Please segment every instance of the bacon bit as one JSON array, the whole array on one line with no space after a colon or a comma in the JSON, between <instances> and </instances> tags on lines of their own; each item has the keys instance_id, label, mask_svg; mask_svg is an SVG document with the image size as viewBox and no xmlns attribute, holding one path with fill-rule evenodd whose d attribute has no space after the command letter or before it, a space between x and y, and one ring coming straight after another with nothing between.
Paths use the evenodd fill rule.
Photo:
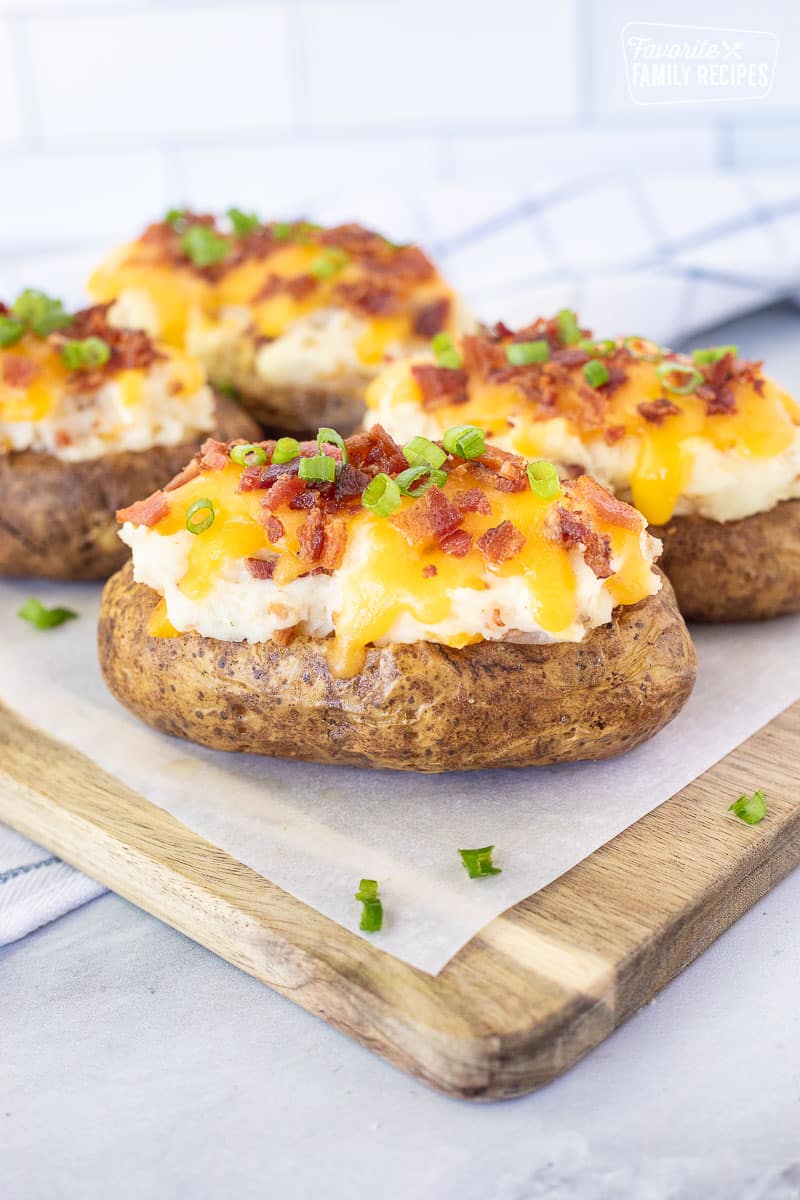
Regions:
<instances>
[{"instance_id":1,"label":"bacon bit","mask_svg":"<svg viewBox=\"0 0 800 1200\"><path fill-rule=\"evenodd\" d=\"M717 415L730 415L736 413L737 409L734 392L730 386L725 386L715 393L714 396L706 401L706 414L710 416Z\"/></svg>"},{"instance_id":2,"label":"bacon bit","mask_svg":"<svg viewBox=\"0 0 800 1200\"><path fill-rule=\"evenodd\" d=\"M340 283L335 286L332 293L332 300L352 309L361 315L371 316L380 315L389 315L397 310L398 298L394 290L376 283L367 277L353 281Z\"/></svg>"},{"instance_id":3,"label":"bacon bit","mask_svg":"<svg viewBox=\"0 0 800 1200\"><path fill-rule=\"evenodd\" d=\"M668 416L677 415L681 412L680 407L666 397L661 397L650 401L646 401L639 404L637 410L647 422L660 426L662 425Z\"/></svg>"},{"instance_id":4,"label":"bacon bit","mask_svg":"<svg viewBox=\"0 0 800 1200\"><path fill-rule=\"evenodd\" d=\"M624 437L626 431L624 425L614 425L606 427L604 434L604 439L608 445L612 445Z\"/></svg>"},{"instance_id":5,"label":"bacon bit","mask_svg":"<svg viewBox=\"0 0 800 1200\"><path fill-rule=\"evenodd\" d=\"M317 287L317 280L310 274L303 274L288 278L272 273L251 298L251 303L255 304L269 299L278 294L285 293L295 300L302 300L312 293Z\"/></svg>"},{"instance_id":6,"label":"bacon bit","mask_svg":"<svg viewBox=\"0 0 800 1200\"><path fill-rule=\"evenodd\" d=\"M486 515L491 515L491 505L488 498L484 492L476 488L472 488L456 496L454 502L461 513L476 512Z\"/></svg>"},{"instance_id":7,"label":"bacon bit","mask_svg":"<svg viewBox=\"0 0 800 1200\"><path fill-rule=\"evenodd\" d=\"M488 529L477 541L477 546L489 562L497 565L510 559L520 552L525 543L526 539L511 521L505 520L497 527Z\"/></svg>"},{"instance_id":8,"label":"bacon bit","mask_svg":"<svg viewBox=\"0 0 800 1200\"><path fill-rule=\"evenodd\" d=\"M271 636L273 641L278 645L284 647L290 644L294 637L299 624L294 625L289 627L274 630Z\"/></svg>"},{"instance_id":9,"label":"bacon bit","mask_svg":"<svg viewBox=\"0 0 800 1200\"><path fill-rule=\"evenodd\" d=\"M508 366L508 362L504 346L498 337L489 336L467 335L462 340L462 350L465 370L471 375L476 374L479 378L486 379L495 371L501 370Z\"/></svg>"},{"instance_id":10,"label":"bacon bit","mask_svg":"<svg viewBox=\"0 0 800 1200\"><path fill-rule=\"evenodd\" d=\"M198 476L201 472L201 468L196 456L190 462L184 469L174 476L172 480L166 485L164 490L168 492L178 489Z\"/></svg>"},{"instance_id":11,"label":"bacon bit","mask_svg":"<svg viewBox=\"0 0 800 1200\"><path fill-rule=\"evenodd\" d=\"M11 387L18 388L28 388L39 374L39 367L36 362L20 355L12 354L5 354L2 363L2 380Z\"/></svg>"},{"instance_id":12,"label":"bacon bit","mask_svg":"<svg viewBox=\"0 0 800 1200\"><path fill-rule=\"evenodd\" d=\"M239 484L237 490L240 494L256 490L263 490L269 487L274 480L274 475L271 480L267 474L267 467L256 465L251 465L244 468L240 477Z\"/></svg>"},{"instance_id":13,"label":"bacon bit","mask_svg":"<svg viewBox=\"0 0 800 1200\"><path fill-rule=\"evenodd\" d=\"M393 248L394 252L387 262L387 268L394 277L407 283L421 283L433 278L435 274L435 268L424 252L417 246L411 244Z\"/></svg>"},{"instance_id":14,"label":"bacon bit","mask_svg":"<svg viewBox=\"0 0 800 1200\"><path fill-rule=\"evenodd\" d=\"M558 515L560 540L569 548L580 546L584 546L584 559L597 578L608 578L612 573L610 564L611 552L610 540L607 535L597 533L577 514L566 509L559 505L556 510Z\"/></svg>"},{"instance_id":15,"label":"bacon bit","mask_svg":"<svg viewBox=\"0 0 800 1200\"><path fill-rule=\"evenodd\" d=\"M337 569L342 563L347 540L346 525L343 519L329 519L325 524L323 545L320 557L320 566L326 570L332 571Z\"/></svg>"},{"instance_id":16,"label":"bacon bit","mask_svg":"<svg viewBox=\"0 0 800 1200\"><path fill-rule=\"evenodd\" d=\"M414 364L410 371L421 391L423 407L434 408L445 405L466 403L468 399L468 376L465 370L442 367L426 364Z\"/></svg>"},{"instance_id":17,"label":"bacon bit","mask_svg":"<svg viewBox=\"0 0 800 1200\"><path fill-rule=\"evenodd\" d=\"M278 560L278 555L273 555L268 558L260 558L250 557L246 559L246 566L249 573L254 579L272 579L276 564Z\"/></svg>"},{"instance_id":18,"label":"bacon bit","mask_svg":"<svg viewBox=\"0 0 800 1200\"><path fill-rule=\"evenodd\" d=\"M347 500L356 496L360 497L370 481L370 476L362 471L358 470L349 463L344 465L338 474L335 483L335 497L337 501Z\"/></svg>"},{"instance_id":19,"label":"bacon bit","mask_svg":"<svg viewBox=\"0 0 800 1200\"><path fill-rule=\"evenodd\" d=\"M469 465L474 475L482 482L487 484L497 490L505 492L521 492L528 486L525 460L514 454L491 445L481 457L471 461Z\"/></svg>"},{"instance_id":20,"label":"bacon bit","mask_svg":"<svg viewBox=\"0 0 800 1200\"><path fill-rule=\"evenodd\" d=\"M439 538L438 543L439 549L452 556L459 558L465 557L472 547L472 536L465 529L457 528Z\"/></svg>"},{"instance_id":21,"label":"bacon bit","mask_svg":"<svg viewBox=\"0 0 800 1200\"><path fill-rule=\"evenodd\" d=\"M451 307L449 298L443 297L420 307L414 316L412 328L414 333L419 337L430 338L444 329L447 323Z\"/></svg>"},{"instance_id":22,"label":"bacon bit","mask_svg":"<svg viewBox=\"0 0 800 1200\"><path fill-rule=\"evenodd\" d=\"M209 437L201 446L198 458L199 465L202 470L212 471L221 470L231 462L228 444Z\"/></svg>"},{"instance_id":23,"label":"bacon bit","mask_svg":"<svg viewBox=\"0 0 800 1200\"><path fill-rule=\"evenodd\" d=\"M298 530L299 556L301 561L311 563L318 562L322 553L325 535L325 522L321 511L315 507L309 511L308 515Z\"/></svg>"},{"instance_id":24,"label":"bacon bit","mask_svg":"<svg viewBox=\"0 0 800 1200\"><path fill-rule=\"evenodd\" d=\"M430 578L435 577L438 573L437 567L433 564L427 564L422 570L422 575L426 578Z\"/></svg>"},{"instance_id":25,"label":"bacon bit","mask_svg":"<svg viewBox=\"0 0 800 1200\"><path fill-rule=\"evenodd\" d=\"M278 477L266 493L262 501L262 507L274 511L283 505L287 505L304 491L306 487L306 481L295 475L284 474Z\"/></svg>"},{"instance_id":26,"label":"bacon bit","mask_svg":"<svg viewBox=\"0 0 800 1200\"><path fill-rule=\"evenodd\" d=\"M419 500L388 519L400 530L411 544L422 543L435 539L439 539L459 526L463 517L458 509L444 494L439 487L433 486L428 489Z\"/></svg>"},{"instance_id":27,"label":"bacon bit","mask_svg":"<svg viewBox=\"0 0 800 1200\"><path fill-rule=\"evenodd\" d=\"M351 466L358 470L368 472L370 478L379 473L395 475L407 468L408 464L400 447L380 424L375 424L367 432L356 434L347 440L348 453Z\"/></svg>"},{"instance_id":28,"label":"bacon bit","mask_svg":"<svg viewBox=\"0 0 800 1200\"><path fill-rule=\"evenodd\" d=\"M134 524L152 527L168 515L170 511L169 499L163 491L156 491L146 499L137 501L127 507L117 510L116 518L119 523L124 523L129 521Z\"/></svg>"},{"instance_id":29,"label":"bacon bit","mask_svg":"<svg viewBox=\"0 0 800 1200\"><path fill-rule=\"evenodd\" d=\"M333 486L327 482L321 483L306 481L307 486L305 491L289 501L289 506L292 510L300 511L318 507L322 498L327 499L333 492Z\"/></svg>"},{"instance_id":30,"label":"bacon bit","mask_svg":"<svg viewBox=\"0 0 800 1200\"><path fill-rule=\"evenodd\" d=\"M577 348L570 347L564 349L556 350L551 356L551 361L566 367L571 368L583 365L590 360L591 355L585 351Z\"/></svg>"},{"instance_id":31,"label":"bacon bit","mask_svg":"<svg viewBox=\"0 0 800 1200\"><path fill-rule=\"evenodd\" d=\"M496 628L505 628L505 623L501 617L501 610L496 606L492 611L492 622Z\"/></svg>"},{"instance_id":32,"label":"bacon bit","mask_svg":"<svg viewBox=\"0 0 800 1200\"><path fill-rule=\"evenodd\" d=\"M274 544L284 537L285 533L285 529L281 521L271 513L266 518L264 524L269 540Z\"/></svg>"},{"instance_id":33,"label":"bacon bit","mask_svg":"<svg viewBox=\"0 0 800 1200\"><path fill-rule=\"evenodd\" d=\"M635 508L614 496L591 476L583 474L574 481L565 481L562 486L565 493L574 497L581 503L589 505L601 519L615 525L632 530L639 530L642 525L641 516Z\"/></svg>"}]
</instances>

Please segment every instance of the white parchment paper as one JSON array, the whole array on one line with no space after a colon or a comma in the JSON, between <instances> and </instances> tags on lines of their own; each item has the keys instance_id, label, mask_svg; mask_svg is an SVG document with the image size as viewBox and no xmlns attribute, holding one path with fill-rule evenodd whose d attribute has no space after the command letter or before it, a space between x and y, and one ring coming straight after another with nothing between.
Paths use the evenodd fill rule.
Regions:
<instances>
[{"instance_id":1,"label":"white parchment paper","mask_svg":"<svg viewBox=\"0 0 800 1200\"><path fill-rule=\"evenodd\" d=\"M150 730L116 703L105 690L96 662L95 632L99 587L0 582L0 698L21 714L71 744L216 845L342 925L357 931L360 906L352 897L362 876L379 879L385 914L384 930L372 938L380 947L418 967L434 973L491 918L553 880L688 783L800 696L800 616L759 625L695 628L700 667L696 689L684 712L651 742L628 755L606 763L432 776L320 766L207 751ZM44 633L15 618L21 602L33 593L49 604L62 603L79 611L80 619ZM457 850L495 843L495 860L503 874L474 881L465 874ZM759 779L742 778L741 791L756 789ZM736 797L719 796L722 810Z\"/></svg>"}]
</instances>

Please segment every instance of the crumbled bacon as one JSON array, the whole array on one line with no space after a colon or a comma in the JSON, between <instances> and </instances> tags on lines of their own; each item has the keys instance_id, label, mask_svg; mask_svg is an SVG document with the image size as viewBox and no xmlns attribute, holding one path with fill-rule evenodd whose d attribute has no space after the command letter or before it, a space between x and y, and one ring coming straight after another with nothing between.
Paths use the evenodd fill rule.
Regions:
<instances>
[{"instance_id":1,"label":"crumbled bacon","mask_svg":"<svg viewBox=\"0 0 800 1200\"><path fill-rule=\"evenodd\" d=\"M433 564L428 564L422 568L422 573L423 577L428 578L434 577L438 574L437 567Z\"/></svg>"},{"instance_id":2,"label":"crumbled bacon","mask_svg":"<svg viewBox=\"0 0 800 1200\"><path fill-rule=\"evenodd\" d=\"M370 481L370 476L347 463L343 465L337 476L335 483L335 497L337 501L347 500L356 496L360 497Z\"/></svg>"},{"instance_id":3,"label":"crumbled bacon","mask_svg":"<svg viewBox=\"0 0 800 1200\"><path fill-rule=\"evenodd\" d=\"M268 558L262 558L250 557L246 559L246 566L249 573L254 579L272 579L278 557L277 555L273 555Z\"/></svg>"},{"instance_id":4,"label":"crumbled bacon","mask_svg":"<svg viewBox=\"0 0 800 1200\"><path fill-rule=\"evenodd\" d=\"M469 463L470 469L480 482L504 492L516 492L524 490L528 486L526 461L518 456L494 446L489 446L483 455Z\"/></svg>"},{"instance_id":5,"label":"crumbled bacon","mask_svg":"<svg viewBox=\"0 0 800 1200\"><path fill-rule=\"evenodd\" d=\"M604 432L604 439L609 446L614 444L625 436L625 425L617 425L607 426Z\"/></svg>"},{"instance_id":6,"label":"crumbled bacon","mask_svg":"<svg viewBox=\"0 0 800 1200\"><path fill-rule=\"evenodd\" d=\"M737 411L735 396L731 386L724 386L717 391L713 396L706 401L706 412L708 416L719 415L731 415Z\"/></svg>"},{"instance_id":7,"label":"crumbled bacon","mask_svg":"<svg viewBox=\"0 0 800 1200\"><path fill-rule=\"evenodd\" d=\"M198 459L201 470L210 471L220 470L229 465L231 461L230 452L228 445L213 438L208 438L201 446Z\"/></svg>"},{"instance_id":8,"label":"crumbled bacon","mask_svg":"<svg viewBox=\"0 0 800 1200\"><path fill-rule=\"evenodd\" d=\"M456 528L440 537L438 543L440 550L452 556L460 558L465 556L472 547L472 535L462 528Z\"/></svg>"},{"instance_id":9,"label":"crumbled bacon","mask_svg":"<svg viewBox=\"0 0 800 1200\"><path fill-rule=\"evenodd\" d=\"M333 289L332 298L335 303L340 303L359 314L368 316L389 315L396 311L398 304L397 294L391 287L383 286L365 277L360 279L338 283Z\"/></svg>"},{"instance_id":10,"label":"crumbled bacon","mask_svg":"<svg viewBox=\"0 0 800 1200\"><path fill-rule=\"evenodd\" d=\"M632 530L640 530L642 523L642 518L636 509L613 495L590 475L583 474L573 481L565 481L562 485L564 491L576 499L579 505L588 504L601 519L615 525Z\"/></svg>"},{"instance_id":11,"label":"crumbled bacon","mask_svg":"<svg viewBox=\"0 0 800 1200\"><path fill-rule=\"evenodd\" d=\"M491 512L491 507L488 498L484 492L476 488L472 488L457 495L454 501L460 512L464 513L471 512L477 512L488 516Z\"/></svg>"},{"instance_id":12,"label":"crumbled bacon","mask_svg":"<svg viewBox=\"0 0 800 1200\"><path fill-rule=\"evenodd\" d=\"M325 527L323 544L320 556L320 566L330 571L336 570L341 564L344 554L347 538L346 525L344 520L340 518L327 520Z\"/></svg>"},{"instance_id":13,"label":"crumbled bacon","mask_svg":"<svg viewBox=\"0 0 800 1200\"><path fill-rule=\"evenodd\" d=\"M448 320L450 309L450 300L446 296L426 304L419 308L415 314L412 327L414 333L418 336L424 338L431 338L445 328Z\"/></svg>"},{"instance_id":14,"label":"crumbled bacon","mask_svg":"<svg viewBox=\"0 0 800 1200\"><path fill-rule=\"evenodd\" d=\"M269 539L273 544L279 541L285 534L285 530L281 521L270 512L264 521L264 525Z\"/></svg>"},{"instance_id":15,"label":"crumbled bacon","mask_svg":"<svg viewBox=\"0 0 800 1200\"><path fill-rule=\"evenodd\" d=\"M309 511L308 515L298 529L299 557L303 562L316 563L320 558L325 540L325 520L319 508L315 507Z\"/></svg>"},{"instance_id":16,"label":"crumbled bacon","mask_svg":"<svg viewBox=\"0 0 800 1200\"><path fill-rule=\"evenodd\" d=\"M497 565L510 559L520 552L525 543L525 538L522 534L510 520L505 520L498 526L487 530L477 541L477 546L489 562Z\"/></svg>"},{"instance_id":17,"label":"crumbled bacon","mask_svg":"<svg viewBox=\"0 0 800 1200\"><path fill-rule=\"evenodd\" d=\"M307 483L296 475L283 474L274 481L267 491L262 501L262 507L274 511L283 505L287 505L304 491Z\"/></svg>"},{"instance_id":18,"label":"crumbled bacon","mask_svg":"<svg viewBox=\"0 0 800 1200\"><path fill-rule=\"evenodd\" d=\"M436 366L428 364L414 364L411 369L412 376L420 389L423 406L427 408L434 408L446 405L466 403L468 399L467 387L469 378L464 370Z\"/></svg>"},{"instance_id":19,"label":"crumbled bacon","mask_svg":"<svg viewBox=\"0 0 800 1200\"><path fill-rule=\"evenodd\" d=\"M166 485L164 490L168 492L178 489L198 476L201 472L201 468L196 455L184 469L174 476L172 480Z\"/></svg>"},{"instance_id":20,"label":"crumbled bacon","mask_svg":"<svg viewBox=\"0 0 800 1200\"><path fill-rule=\"evenodd\" d=\"M368 431L353 435L347 442L350 465L355 469L369 474L370 478L379 473L396 474L405 469L408 465L401 448L391 437L380 424L375 424Z\"/></svg>"},{"instance_id":21,"label":"crumbled bacon","mask_svg":"<svg viewBox=\"0 0 800 1200\"><path fill-rule=\"evenodd\" d=\"M584 546L584 559L597 578L608 578L612 573L610 562L611 556L610 540L607 535L597 533L577 514L559 505L556 510L559 523L559 538L568 548Z\"/></svg>"},{"instance_id":22,"label":"crumbled bacon","mask_svg":"<svg viewBox=\"0 0 800 1200\"><path fill-rule=\"evenodd\" d=\"M637 410L646 421L659 426L663 424L668 416L677 415L682 411L677 405L667 397L660 397L650 401L645 401L637 405Z\"/></svg>"},{"instance_id":23,"label":"crumbled bacon","mask_svg":"<svg viewBox=\"0 0 800 1200\"><path fill-rule=\"evenodd\" d=\"M170 511L169 499L163 491L156 491L144 500L137 501L127 507L117 510L116 518L119 523L131 522L136 525L153 526L166 517Z\"/></svg>"},{"instance_id":24,"label":"crumbled bacon","mask_svg":"<svg viewBox=\"0 0 800 1200\"><path fill-rule=\"evenodd\" d=\"M4 382L11 387L18 388L28 388L39 374L39 365L31 359L15 354L6 354L2 361L2 377Z\"/></svg>"},{"instance_id":25,"label":"crumbled bacon","mask_svg":"<svg viewBox=\"0 0 800 1200\"><path fill-rule=\"evenodd\" d=\"M421 543L440 538L460 525L462 518L460 511L444 494L439 487L433 486L428 489L419 500L388 518L404 535L411 544Z\"/></svg>"},{"instance_id":26,"label":"crumbled bacon","mask_svg":"<svg viewBox=\"0 0 800 1200\"><path fill-rule=\"evenodd\" d=\"M269 299L278 294L284 293L296 300L306 299L317 287L317 280L310 274L303 274L292 277L283 277L272 272L252 297L251 302L255 304Z\"/></svg>"}]
</instances>

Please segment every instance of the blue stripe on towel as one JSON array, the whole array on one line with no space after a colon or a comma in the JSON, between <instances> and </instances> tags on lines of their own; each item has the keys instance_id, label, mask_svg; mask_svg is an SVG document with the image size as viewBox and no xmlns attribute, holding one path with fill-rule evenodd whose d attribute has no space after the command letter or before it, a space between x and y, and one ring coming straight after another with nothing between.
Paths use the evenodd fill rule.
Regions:
<instances>
[{"instance_id":1,"label":"blue stripe on towel","mask_svg":"<svg viewBox=\"0 0 800 1200\"><path fill-rule=\"evenodd\" d=\"M0 873L0 885L5 883L18 876L31 871L57 863L61 861L57 856L51 856L37 862L16 867Z\"/></svg>"}]
</instances>

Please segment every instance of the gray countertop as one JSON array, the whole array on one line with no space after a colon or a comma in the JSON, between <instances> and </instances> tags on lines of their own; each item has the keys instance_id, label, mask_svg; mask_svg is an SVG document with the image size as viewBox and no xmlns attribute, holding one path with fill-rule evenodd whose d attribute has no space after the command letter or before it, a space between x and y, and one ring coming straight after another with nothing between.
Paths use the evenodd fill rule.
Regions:
<instances>
[{"instance_id":1,"label":"gray countertop","mask_svg":"<svg viewBox=\"0 0 800 1200\"><path fill-rule=\"evenodd\" d=\"M105 896L0 953L0 1194L12 1200L112 1200L277 1196L336 1200L370 1196L376 1200L524 1200L568 1196L588 1200L798 1200L800 1189L800 872L794 872L653 1002L563 1078L524 1100L482 1106L446 1099L411 1080L266 988L117 897ZM743 352L766 357L772 373L800 392L800 358L795 349L800 319L782 308L730 325L700 341L740 341Z\"/></svg>"}]
</instances>

